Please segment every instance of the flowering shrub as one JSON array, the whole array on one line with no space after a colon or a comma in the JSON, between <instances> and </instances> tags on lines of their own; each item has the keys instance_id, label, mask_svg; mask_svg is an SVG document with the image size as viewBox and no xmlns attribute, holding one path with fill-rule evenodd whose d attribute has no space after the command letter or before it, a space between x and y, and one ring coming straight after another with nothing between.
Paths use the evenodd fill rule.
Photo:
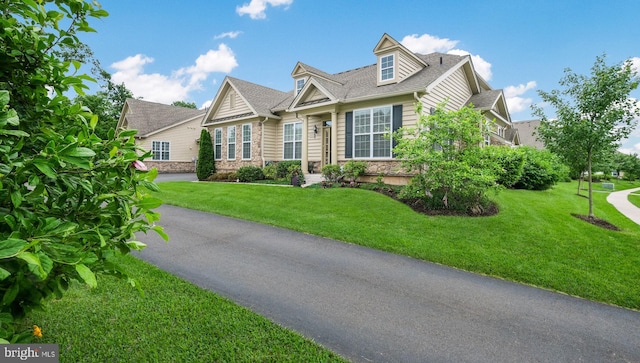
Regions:
<instances>
[{"instance_id":1,"label":"flowering shrub","mask_svg":"<svg viewBox=\"0 0 640 363\"><path fill-rule=\"evenodd\" d=\"M99 118L79 104L74 104L63 94L71 88L82 94L88 75L73 75L80 66L79 60L59 60L54 53L57 45L79 46L76 32L92 31L87 22L88 17L102 17L108 14L91 1L73 0L59 0L54 3L16 0L7 0L0 18L0 52L3 65L0 69L0 291L0 343L23 343L43 334L38 326L26 332L15 331L18 320L50 296L62 297L72 280L79 280L94 288L97 284L96 274L110 274L126 278L135 285L114 262L115 255L143 248L144 244L131 239L136 233L154 230L166 239L163 229L155 224L160 215L152 210L161 204L160 200L147 194L147 190L158 190L153 180L157 174L156 169L147 172L142 160L151 154L137 148L134 141L135 129L117 133L112 129L104 141L94 133ZM58 23L67 17L64 29Z\"/></svg>"}]
</instances>

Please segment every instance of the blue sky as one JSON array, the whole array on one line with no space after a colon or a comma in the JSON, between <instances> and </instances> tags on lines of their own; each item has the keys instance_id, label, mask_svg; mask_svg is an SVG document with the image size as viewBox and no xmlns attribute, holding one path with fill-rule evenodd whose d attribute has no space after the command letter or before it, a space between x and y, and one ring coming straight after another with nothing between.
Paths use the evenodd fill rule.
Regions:
<instances>
[{"instance_id":1,"label":"blue sky","mask_svg":"<svg viewBox=\"0 0 640 363\"><path fill-rule=\"evenodd\" d=\"M401 0L387 1L377 0L355 1L332 0L98 0L111 16L91 23L98 33L82 36L104 68L112 74L114 81L123 82L135 95L149 101L168 103L178 100L194 102L201 108L211 102L226 74L286 92L294 87L290 74L298 60L331 74L376 63L372 50L385 32L412 50L421 53L437 51L471 55L477 71L496 89L504 89L513 121L532 119L530 105L541 102L536 90L549 91L562 88L558 83L567 67L578 73L588 75L596 57L606 53L608 64L613 65L631 58L640 69L640 1L634 0L543 0L425 1ZM640 127L623 143L621 151L640 153ZM630 95L640 100L640 89ZM554 110L546 110L550 117Z\"/></svg>"}]
</instances>

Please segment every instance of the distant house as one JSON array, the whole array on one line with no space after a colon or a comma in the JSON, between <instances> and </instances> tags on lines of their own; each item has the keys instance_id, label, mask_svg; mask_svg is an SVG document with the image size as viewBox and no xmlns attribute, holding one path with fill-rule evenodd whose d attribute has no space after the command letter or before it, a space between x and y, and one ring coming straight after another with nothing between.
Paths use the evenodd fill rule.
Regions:
<instances>
[{"instance_id":1,"label":"distant house","mask_svg":"<svg viewBox=\"0 0 640 363\"><path fill-rule=\"evenodd\" d=\"M159 172L195 172L195 165L198 155L198 143L202 129L200 125L206 110L199 110L150 102L136 99L127 99L123 108L118 124L118 129L137 129L138 133L135 138L138 145L144 149L154 152L152 158L145 160L145 164L149 167L156 167Z\"/></svg>"},{"instance_id":2,"label":"distant house","mask_svg":"<svg viewBox=\"0 0 640 363\"><path fill-rule=\"evenodd\" d=\"M540 120L526 120L524 121L513 121L513 128L517 129L520 139L520 144L523 146L531 146L538 149L544 149L544 142L537 140L537 129L540 125Z\"/></svg>"},{"instance_id":3,"label":"distant house","mask_svg":"<svg viewBox=\"0 0 640 363\"><path fill-rule=\"evenodd\" d=\"M495 119L495 129L484 143L511 146L519 144L518 132L513 127L502 90L494 90L477 74L470 57L438 53L424 55L412 52L385 33L373 49L374 64L333 74L328 73L301 62L296 63L291 73L292 91L283 92L232 77L225 77L201 125L207 127L213 136L217 171L233 171L244 165L263 166L267 163L285 160L301 160L305 172L312 170L317 173L327 164L341 165L350 160L367 161L367 178L372 179L381 174L387 183L405 183L409 174L402 170L392 151L394 143L388 133L401 127L414 125L417 120L414 105L418 101L423 103L425 111L448 99L447 109L458 109L471 103L489 119Z\"/></svg>"}]
</instances>

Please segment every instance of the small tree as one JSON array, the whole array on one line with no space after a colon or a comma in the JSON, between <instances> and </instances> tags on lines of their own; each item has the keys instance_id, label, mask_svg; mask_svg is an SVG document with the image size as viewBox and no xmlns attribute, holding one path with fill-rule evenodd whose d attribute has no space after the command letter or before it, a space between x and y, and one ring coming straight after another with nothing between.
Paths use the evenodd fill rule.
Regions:
<instances>
[{"instance_id":1,"label":"small tree","mask_svg":"<svg viewBox=\"0 0 640 363\"><path fill-rule=\"evenodd\" d=\"M200 137L199 146L198 160L196 170L197 179L201 181L206 179L215 172L214 152L210 134L206 129L202 129Z\"/></svg>"},{"instance_id":2,"label":"small tree","mask_svg":"<svg viewBox=\"0 0 640 363\"><path fill-rule=\"evenodd\" d=\"M492 167L483 166L479 155L484 135L488 133L490 122L485 117L470 106L456 111L446 111L444 103L438 105L434 113L430 115L423 114L421 104L417 104L416 111L419 116L416 127L403 127L393 135L398 143L393 152L402 160L402 165L408 170L417 172L406 189L404 197L417 197L425 199L428 204L441 208L452 208L480 213L485 206L487 192L491 189L498 188Z\"/></svg>"},{"instance_id":3,"label":"small tree","mask_svg":"<svg viewBox=\"0 0 640 363\"><path fill-rule=\"evenodd\" d=\"M534 106L534 114L541 118L541 124L538 130L539 137L548 149L563 157L573 169L585 166L588 174L589 218L594 218L592 185L593 163L610 153L615 149L620 140L628 136L635 126L635 117L640 115L640 109L636 101L629 97L631 91L637 88L639 80L630 60L621 65L607 66L605 62L605 56L599 56L592 67L590 76L579 75L566 68L564 77L559 82L565 89L548 92L538 91L542 100L555 108L557 119L549 119L540 107Z\"/></svg>"}]
</instances>

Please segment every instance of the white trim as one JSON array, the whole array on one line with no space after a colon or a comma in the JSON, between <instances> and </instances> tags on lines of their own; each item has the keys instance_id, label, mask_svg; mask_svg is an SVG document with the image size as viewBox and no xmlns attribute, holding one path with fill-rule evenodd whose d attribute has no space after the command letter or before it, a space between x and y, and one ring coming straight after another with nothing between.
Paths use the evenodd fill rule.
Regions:
<instances>
[{"instance_id":1,"label":"white trim","mask_svg":"<svg viewBox=\"0 0 640 363\"><path fill-rule=\"evenodd\" d=\"M223 134L222 129L223 128L219 127L214 129L214 160L222 160L222 154L223 148L222 150L223 140ZM217 140L217 135L218 131L220 135L220 142L218 145ZM220 153L216 153L216 148L219 144L220 148Z\"/></svg>"},{"instance_id":2,"label":"white trim","mask_svg":"<svg viewBox=\"0 0 640 363\"><path fill-rule=\"evenodd\" d=\"M378 63L378 78L380 83L387 83L392 82L396 79L397 67L397 58L395 53L384 54L379 56ZM391 66L383 67L383 59L391 57L391 62L392 62ZM383 79L383 71L390 69L392 73L390 78Z\"/></svg>"},{"instance_id":3,"label":"white trim","mask_svg":"<svg viewBox=\"0 0 640 363\"><path fill-rule=\"evenodd\" d=\"M171 161L171 143L170 141L166 141L152 140L151 150L153 155L152 157L152 161ZM154 150L154 145L159 142L159 152L158 159L155 158L156 154ZM165 160L162 156L165 151L164 150L163 151L165 143L167 146L167 157Z\"/></svg>"},{"instance_id":4,"label":"white trim","mask_svg":"<svg viewBox=\"0 0 640 363\"><path fill-rule=\"evenodd\" d=\"M392 131L393 125L393 105L381 105L379 106L374 106L366 108L354 109L353 111L352 153L352 158L355 159L369 160L376 159L392 159L393 157L392 149L393 145ZM388 108L390 112L389 115L389 128L383 132L374 132L373 127L374 118L373 117L373 109ZM389 139L389 156L373 156L374 148L374 135L383 135L391 132L391 136ZM356 134L356 112L360 111L369 111L369 132L365 134L364 133ZM356 136L360 135L369 135L369 156L356 156Z\"/></svg>"},{"instance_id":5,"label":"white trim","mask_svg":"<svg viewBox=\"0 0 640 363\"><path fill-rule=\"evenodd\" d=\"M253 124L249 123L247 124L243 124L242 127L242 152L241 159L244 160L251 160L252 158L252 125ZM249 134L249 141L245 140L245 126L248 126ZM244 154L245 149L244 149L246 144L248 144L249 148L249 155L247 159Z\"/></svg>"},{"instance_id":6,"label":"white trim","mask_svg":"<svg viewBox=\"0 0 640 363\"><path fill-rule=\"evenodd\" d=\"M295 121L293 122L283 123L283 135L282 142L283 140L282 149L282 160L302 160L297 158L296 157L296 143L300 142L301 145L303 139L302 135L305 131L303 129L299 140L296 140L296 125L300 124L301 130L303 127L303 122L299 121ZM285 132L287 125L293 125L293 140L289 141L285 140ZM286 158L285 153L285 143L293 143L292 154L292 158ZM302 150L300 150L300 154L302 155ZM302 149L302 144L301 147Z\"/></svg>"},{"instance_id":7,"label":"white trim","mask_svg":"<svg viewBox=\"0 0 640 363\"><path fill-rule=\"evenodd\" d=\"M227 129L227 160L236 160L236 151L237 139L236 126L234 125L232 126L228 126ZM233 129L233 143L230 142L231 140L229 136L232 129ZM233 150L233 158L230 158L230 150ZM229 149L231 145L233 145L233 149Z\"/></svg>"}]
</instances>

